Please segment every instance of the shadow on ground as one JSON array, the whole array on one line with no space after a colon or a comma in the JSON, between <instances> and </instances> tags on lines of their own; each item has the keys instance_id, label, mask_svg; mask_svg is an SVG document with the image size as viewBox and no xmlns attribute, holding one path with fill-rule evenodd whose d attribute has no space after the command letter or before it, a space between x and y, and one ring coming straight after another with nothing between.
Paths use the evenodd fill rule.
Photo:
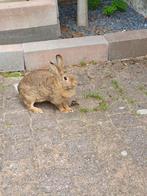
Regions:
<instances>
[{"instance_id":1,"label":"shadow on ground","mask_svg":"<svg viewBox=\"0 0 147 196\"><path fill-rule=\"evenodd\" d=\"M92 62L88 64L82 63L78 66L71 66L67 69L77 75L79 83L77 91L77 95L74 99L80 104L73 106L75 113L64 114L57 111L55 107L48 103L39 104L39 107L43 108L44 114L35 114L29 113L19 101L17 93L14 88L14 84L18 82L20 78L5 78L0 75L0 177L0 195L21 195L25 196L37 195L42 196L46 195L89 196L108 196L112 195L139 196L147 195L146 177L147 139L147 115L137 115L137 109L147 109L147 57L142 58L102 63Z\"/></svg>"}]
</instances>

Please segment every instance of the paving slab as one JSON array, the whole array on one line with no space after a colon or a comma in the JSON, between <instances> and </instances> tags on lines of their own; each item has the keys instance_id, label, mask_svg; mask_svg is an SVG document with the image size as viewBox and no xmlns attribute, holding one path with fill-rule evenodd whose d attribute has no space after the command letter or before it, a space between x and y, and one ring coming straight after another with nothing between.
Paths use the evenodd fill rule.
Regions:
<instances>
[{"instance_id":1,"label":"paving slab","mask_svg":"<svg viewBox=\"0 0 147 196\"><path fill-rule=\"evenodd\" d=\"M60 196L65 195L78 196L104 196L116 195L123 196L140 196L147 195L146 157L147 141L147 115L137 115L137 109L147 109L147 80L145 76L147 72L147 56L140 58L114 61L97 64L91 63L84 66L69 66L68 71L77 75L79 83L77 89L77 95L71 100L75 100L80 104L73 106L74 112L67 114L61 113L52 105L46 102L41 104L36 104L45 112L42 114L36 114L29 112L20 101L14 85L19 82L20 78L9 78L0 77L0 162L0 195L55 195ZM137 88L139 83L141 86Z\"/></svg>"}]
</instances>

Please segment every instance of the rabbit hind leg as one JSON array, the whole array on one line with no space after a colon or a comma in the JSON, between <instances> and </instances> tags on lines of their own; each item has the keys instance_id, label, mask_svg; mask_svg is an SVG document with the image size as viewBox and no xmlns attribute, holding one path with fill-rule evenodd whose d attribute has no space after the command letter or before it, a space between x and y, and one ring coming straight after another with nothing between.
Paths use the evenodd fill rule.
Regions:
<instances>
[{"instance_id":1,"label":"rabbit hind leg","mask_svg":"<svg viewBox=\"0 0 147 196\"><path fill-rule=\"evenodd\" d=\"M35 113L43 113L42 109L39 108L34 106L34 103L36 102L30 101L27 99L23 99L23 101L29 111L31 111Z\"/></svg>"},{"instance_id":2,"label":"rabbit hind leg","mask_svg":"<svg viewBox=\"0 0 147 196\"><path fill-rule=\"evenodd\" d=\"M32 103L28 109L33 112L36 113L43 113L43 110L39 108L34 106L34 103Z\"/></svg>"}]
</instances>

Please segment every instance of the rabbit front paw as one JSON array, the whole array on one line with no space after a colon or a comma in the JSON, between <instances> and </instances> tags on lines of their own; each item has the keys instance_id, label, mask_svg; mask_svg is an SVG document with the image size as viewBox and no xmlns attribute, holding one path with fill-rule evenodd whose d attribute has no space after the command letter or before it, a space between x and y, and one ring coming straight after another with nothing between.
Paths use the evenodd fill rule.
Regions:
<instances>
[{"instance_id":1,"label":"rabbit front paw","mask_svg":"<svg viewBox=\"0 0 147 196\"><path fill-rule=\"evenodd\" d=\"M60 111L66 113L73 112L73 109L71 108L66 104L63 104L58 107Z\"/></svg>"}]
</instances>

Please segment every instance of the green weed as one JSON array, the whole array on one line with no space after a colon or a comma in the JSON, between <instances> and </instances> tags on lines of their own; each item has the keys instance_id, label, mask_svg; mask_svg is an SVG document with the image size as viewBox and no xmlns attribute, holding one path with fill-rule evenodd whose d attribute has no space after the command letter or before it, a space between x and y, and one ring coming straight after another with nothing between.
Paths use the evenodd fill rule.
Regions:
<instances>
[{"instance_id":1,"label":"green weed","mask_svg":"<svg viewBox=\"0 0 147 196\"><path fill-rule=\"evenodd\" d=\"M88 7L90 10L94 10L97 9L98 5L99 6L101 2L100 0L88 0Z\"/></svg>"},{"instance_id":2,"label":"green weed","mask_svg":"<svg viewBox=\"0 0 147 196\"><path fill-rule=\"evenodd\" d=\"M114 89L121 95L124 93L122 88L117 81L118 80L112 80L111 82Z\"/></svg>"},{"instance_id":3,"label":"green weed","mask_svg":"<svg viewBox=\"0 0 147 196\"><path fill-rule=\"evenodd\" d=\"M147 96L147 91L144 85L140 86L137 88Z\"/></svg>"},{"instance_id":4,"label":"green weed","mask_svg":"<svg viewBox=\"0 0 147 196\"><path fill-rule=\"evenodd\" d=\"M118 11L126 11L127 7L128 9L128 4L122 0L113 0L112 2L112 6L115 6L116 7Z\"/></svg>"},{"instance_id":5,"label":"green weed","mask_svg":"<svg viewBox=\"0 0 147 196\"><path fill-rule=\"evenodd\" d=\"M80 67L81 65L82 67L87 65L87 63L83 61L81 61L80 63Z\"/></svg>"},{"instance_id":6,"label":"green weed","mask_svg":"<svg viewBox=\"0 0 147 196\"><path fill-rule=\"evenodd\" d=\"M104 101L99 104L99 108L101 111L105 111L108 110L109 106L108 106L107 102Z\"/></svg>"},{"instance_id":7,"label":"green weed","mask_svg":"<svg viewBox=\"0 0 147 196\"><path fill-rule=\"evenodd\" d=\"M113 0L111 5L107 6L103 8L103 14L109 16L110 16L116 12L117 11L122 11L120 12L125 11L126 11L127 7L128 7L127 3L122 0Z\"/></svg>"},{"instance_id":8,"label":"green weed","mask_svg":"<svg viewBox=\"0 0 147 196\"><path fill-rule=\"evenodd\" d=\"M84 96L86 97L84 98L93 98L99 100L104 100L103 96L102 96L97 92L90 92Z\"/></svg>"},{"instance_id":9,"label":"green weed","mask_svg":"<svg viewBox=\"0 0 147 196\"><path fill-rule=\"evenodd\" d=\"M87 108L81 108L79 109L81 113L95 112L100 111L104 111L108 110L109 107L107 103L103 101L104 102L99 103L99 105L98 106L91 109Z\"/></svg>"},{"instance_id":10,"label":"green weed","mask_svg":"<svg viewBox=\"0 0 147 196\"><path fill-rule=\"evenodd\" d=\"M115 6L111 5L112 6L108 6L104 7L103 12L103 14L107 16L111 16L113 14L117 11L117 8Z\"/></svg>"},{"instance_id":11,"label":"green weed","mask_svg":"<svg viewBox=\"0 0 147 196\"><path fill-rule=\"evenodd\" d=\"M133 99L128 97L127 96L126 94L120 85L116 80L112 80L111 82L113 87L122 99L127 101L129 105L130 104L133 104L137 101Z\"/></svg>"},{"instance_id":12,"label":"green weed","mask_svg":"<svg viewBox=\"0 0 147 196\"><path fill-rule=\"evenodd\" d=\"M98 92L90 92L86 94L85 97L86 99L90 98L98 100L99 102L98 106L95 107L91 109L87 109L83 111L89 112L104 111L106 111L108 108L108 104L105 100L103 96Z\"/></svg>"},{"instance_id":13,"label":"green weed","mask_svg":"<svg viewBox=\"0 0 147 196\"><path fill-rule=\"evenodd\" d=\"M135 100L131 98L126 97L125 99L127 100L128 104L135 104L136 100Z\"/></svg>"},{"instance_id":14,"label":"green weed","mask_svg":"<svg viewBox=\"0 0 147 196\"><path fill-rule=\"evenodd\" d=\"M89 62L89 64L96 65L97 63L97 62L93 60Z\"/></svg>"}]
</instances>

